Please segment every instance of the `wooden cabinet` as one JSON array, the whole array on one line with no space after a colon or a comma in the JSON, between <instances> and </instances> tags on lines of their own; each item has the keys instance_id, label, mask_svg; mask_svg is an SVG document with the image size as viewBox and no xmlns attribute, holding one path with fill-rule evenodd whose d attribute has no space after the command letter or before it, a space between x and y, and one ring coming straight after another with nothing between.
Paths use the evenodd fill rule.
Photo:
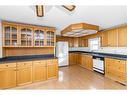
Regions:
<instances>
[{"instance_id":1,"label":"wooden cabinet","mask_svg":"<svg viewBox=\"0 0 127 95\"><path fill-rule=\"evenodd\" d=\"M79 43L79 47L87 47L88 45L88 39L85 37L81 37L78 39Z\"/></svg>"},{"instance_id":2,"label":"wooden cabinet","mask_svg":"<svg viewBox=\"0 0 127 95\"><path fill-rule=\"evenodd\" d=\"M16 86L16 63L10 63L6 64L7 63L4 64L0 64L0 89L8 88Z\"/></svg>"},{"instance_id":3,"label":"wooden cabinet","mask_svg":"<svg viewBox=\"0 0 127 95\"><path fill-rule=\"evenodd\" d=\"M108 32L106 31L104 31L100 33L101 41L101 47L107 47L108 45Z\"/></svg>"},{"instance_id":4,"label":"wooden cabinet","mask_svg":"<svg viewBox=\"0 0 127 95\"><path fill-rule=\"evenodd\" d=\"M20 38L20 46L32 46L33 44L33 39L32 41L33 35L33 28L31 27L25 26L21 26L19 32L20 30L20 36L19 34Z\"/></svg>"},{"instance_id":5,"label":"wooden cabinet","mask_svg":"<svg viewBox=\"0 0 127 95\"><path fill-rule=\"evenodd\" d=\"M47 79L55 78L58 77L58 63L56 59L52 59L54 60L47 60Z\"/></svg>"},{"instance_id":6,"label":"wooden cabinet","mask_svg":"<svg viewBox=\"0 0 127 95\"><path fill-rule=\"evenodd\" d=\"M7 25L3 25L3 32L4 30L3 35L3 46L6 47L14 47L18 46L19 42L18 44L18 30L16 25L15 25L5 24Z\"/></svg>"},{"instance_id":7,"label":"wooden cabinet","mask_svg":"<svg viewBox=\"0 0 127 95\"><path fill-rule=\"evenodd\" d=\"M34 82L39 81L43 81L47 79L47 71L46 67L47 69L46 64L46 60L43 60L39 61L33 61L33 80Z\"/></svg>"},{"instance_id":8,"label":"wooden cabinet","mask_svg":"<svg viewBox=\"0 0 127 95\"><path fill-rule=\"evenodd\" d=\"M54 31L56 30L47 29L46 32L46 46L54 46L55 44L55 35Z\"/></svg>"},{"instance_id":9,"label":"wooden cabinet","mask_svg":"<svg viewBox=\"0 0 127 95\"><path fill-rule=\"evenodd\" d=\"M22 85L32 83L32 62L31 61L29 62L18 62L17 65L17 85Z\"/></svg>"},{"instance_id":10,"label":"wooden cabinet","mask_svg":"<svg viewBox=\"0 0 127 95\"><path fill-rule=\"evenodd\" d=\"M56 38L55 33L55 28L50 27L46 27L40 26L30 25L15 23L7 22L3 22L3 47L45 47L43 46L48 47L54 47L55 45Z\"/></svg>"},{"instance_id":11,"label":"wooden cabinet","mask_svg":"<svg viewBox=\"0 0 127 95\"><path fill-rule=\"evenodd\" d=\"M34 46L37 47L45 46L46 45L45 40L45 29L43 28L38 27L34 29Z\"/></svg>"},{"instance_id":12,"label":"wooden cabinet","mask_svg":"<svg viewBox=\"0 0 127 95\"><path fill-rule=\"evenodd\" d=\"M127 47L127 26L123 27L122 27L118 29L118 46L121 47Z\"/></svg>"},{"instance_id":13,"label":"wooden cabinet","mask_svg":"<svg viewBox=\"0 0 127 95\"><path fill-rule=\"evenodd\" d=\"M118 45L118 29L111 29L113 30L108 30L108 46L111 47L117 47Z\"/></svg>"},{"instance_id":14,"label":"wooden cabinet","mask_svg":"<svg viewBox=\"0 0 127 95\"><path fill-rule=\"evenodd\" d=\"M92 60L92 56L91 55L83 54L82 55L82 61L81 66L89 70L92 70L93 66Z\"/></svg>"},{"instance_id":15,"label":"wooden cabinet","mask_svg":"<svg viewBox=\"0 0 127 95\"><path fill-rule=\"evenodd\" d=\"M77 63L77 54L75 53L69 53L69 65L73 65Z\"/></svg>"},{"instance_id":16,"label":"wooden cabinet","mask_svg":"<svg viewBox=\"0 0 127 95\"><path fill-rule=\"evenodd\" d=\"M126 84L127 78L126 72L127 74L126 69L126 61L125 60L121 60L109 58L105 58L105 76L110 78L121 83Z\"/></svg>"}]
</instances>

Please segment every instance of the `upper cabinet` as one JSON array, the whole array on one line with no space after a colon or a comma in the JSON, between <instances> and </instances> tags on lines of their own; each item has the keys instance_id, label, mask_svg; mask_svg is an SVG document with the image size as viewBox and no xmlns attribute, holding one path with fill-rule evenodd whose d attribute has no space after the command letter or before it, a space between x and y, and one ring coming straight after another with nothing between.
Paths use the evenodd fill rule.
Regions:
<instances>
[{"instance_id":1,"label":"upper cabinet","mask_svg":"<svg viewBox=\"0 0 127 95\"><path fill-rule=\"evenodd\" d=\"M34 30L34 46L38 46L36 47L40 46L38 47L43 46L45 45L45 31L42 27L42 29L38 29L38 28Z\"/></svg>"},{"instance_id":2,"label":"upper cabinet","mask_svg":"<svg viewBox=\"0 0 127 95\"><path fill-rule=\"evenodd\" d=\"M50 47L54 47L55 45L55 28L48 27L44 27L31 25L19 24L15 23L3 22L3 47L48 47L46 46Z\"/></svg>"},{"instance_id":3,"label":"upper cabinet","mask_svg":"<svg viewBox=\"0 0 127 95\"><path fill-rule=\"evenodd\" d=\"M3 25L3 46L7 47L6 46L8 47L9 46L18 46L18 30L16 25L12 25L6 24L8 25Z\"/></svg>"},{"instance_id":4,"label":"upper cabinet","mask_svg":"<svg viewBox=\"0 0 127 95\"><path fill-rule=\"evenodd\" d=\"M127 47L127 26L123 27L122 27L118 29L118 46L121 47Z\"/></svg>"},{"instance_id":5,"label":"upper cabinet","mask_svg":"<svg viewBox=\"0 0 127 95\"><path fill-rule=\"evenodd\" d=\"M117 47L118 45L118 29L112 29L107 31L108 33L108 46L111 47Z\"/></svg>"},{"instance_id":6,"label":"upper cabinet","mask_svg":"<svg viewBox=\"0 0 127 95\"><path fill-rule=\"evenodd\" d=\"M55 34L53 30L47 30L46 33L46 46L54 46L55 44Z\"/></svg>"},{"instance_id":7,"label":"upper cabinet","mask_svg":"<svg viewBox=\"0 0 127 95\"><path fill-rule=\"evenodd\" d=\"M33 35L33 28L27 27L20 27L20 46L32 46L33 40L32 41Z\"/></svg>"}]
</instances>

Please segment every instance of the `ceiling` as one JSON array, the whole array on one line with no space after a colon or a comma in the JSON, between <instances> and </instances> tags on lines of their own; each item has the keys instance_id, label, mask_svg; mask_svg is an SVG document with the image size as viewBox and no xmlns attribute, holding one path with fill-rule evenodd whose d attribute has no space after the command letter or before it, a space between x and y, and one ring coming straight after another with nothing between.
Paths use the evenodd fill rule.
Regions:
<instances>
[{"instance_id":1,"label":"ceiling","mask_svg":"<svg viewBox=\"0 0 127 95\"><path fill-rule=\"evenodd\" d=\"M32 24L40 25L45 26L51 26L56 27L57 31L58 36L59 35L61 30L68 26L69 25L74 23L78 23L82 22L91 24L98 25L100 26L100 30L102 29L106 29L114 26L127 23L127 6L80 6L76 5L76 7L74 11L70 12L68 11L64 8L59 5L60 6L56 5L58 6L44 6L45 10L45 14L44 17L37 17L36 14L35 6L0 6L0 18L1 20L5 20L17 22Z\"/></svg>"}]
</instances>

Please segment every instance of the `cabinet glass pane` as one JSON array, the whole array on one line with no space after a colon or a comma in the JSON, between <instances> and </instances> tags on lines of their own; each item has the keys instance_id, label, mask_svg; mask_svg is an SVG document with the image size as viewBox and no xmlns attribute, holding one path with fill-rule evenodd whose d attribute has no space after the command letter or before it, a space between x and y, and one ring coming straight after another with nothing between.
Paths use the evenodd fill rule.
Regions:
<instances>
[{"instance_id":1,"label":"cabinet glass pane","mask_svg":"<svg viewBox=\"0 0 127 95\"><path fill-rule=\"evenodd\" d=\"M5 46L16 46L17 44L17 28L12 26L8 26L4 27L5 32L4 30L5 42Z\"/></svg>"},{"instance_id":2,"label":"cabinet glass pane","mask_svg":"<svg viewBox=\"0 0 127 95\"><path fill-rule=\"evenodd\" d=\"M47 36L46 34L47 42L47 46L54 46L54 32L50 31L47 31Z\"/></svg>"},{"instance_id":3,"label":"cabinet glass pane","mask_svg":"<svg viewBox=\"0 0 127 95\"><path fill-rule=\"evenodd\" d=\"M28 28L25 28L21 29L21 46L32 46L32 30Z\"/></svg>"},{"instance_id":4,"label":"cabinet glass pane","mask_svg":"<svg viewBox=\"0 0 127 95\"><path fill-rule=\"evenodd\" d=\"M44 32L41 30L35 30L34 35L34 42L35 44L33 45L38 46L44 46Z\"/></svg>"}]
</instances>

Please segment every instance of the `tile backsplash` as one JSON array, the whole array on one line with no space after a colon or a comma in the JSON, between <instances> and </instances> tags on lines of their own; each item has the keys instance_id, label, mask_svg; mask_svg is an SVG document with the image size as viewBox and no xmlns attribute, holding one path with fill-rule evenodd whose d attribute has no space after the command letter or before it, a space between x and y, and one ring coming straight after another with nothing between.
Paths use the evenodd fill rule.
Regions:
<instances>
[{"instance_id":1,"label":"tile backsplash","mask_svg":"<svg viewBox=\"0 0 127 95\"><path fill-rule=\"evenodd\" d=\"M118 54L122 54L127 55L127 47L102 47L98 50L93 51L95 52L108 53ZM69 51L90 51L89 47L78 47L76 48L69 48Z\"/></svg>"}]
</instances>

